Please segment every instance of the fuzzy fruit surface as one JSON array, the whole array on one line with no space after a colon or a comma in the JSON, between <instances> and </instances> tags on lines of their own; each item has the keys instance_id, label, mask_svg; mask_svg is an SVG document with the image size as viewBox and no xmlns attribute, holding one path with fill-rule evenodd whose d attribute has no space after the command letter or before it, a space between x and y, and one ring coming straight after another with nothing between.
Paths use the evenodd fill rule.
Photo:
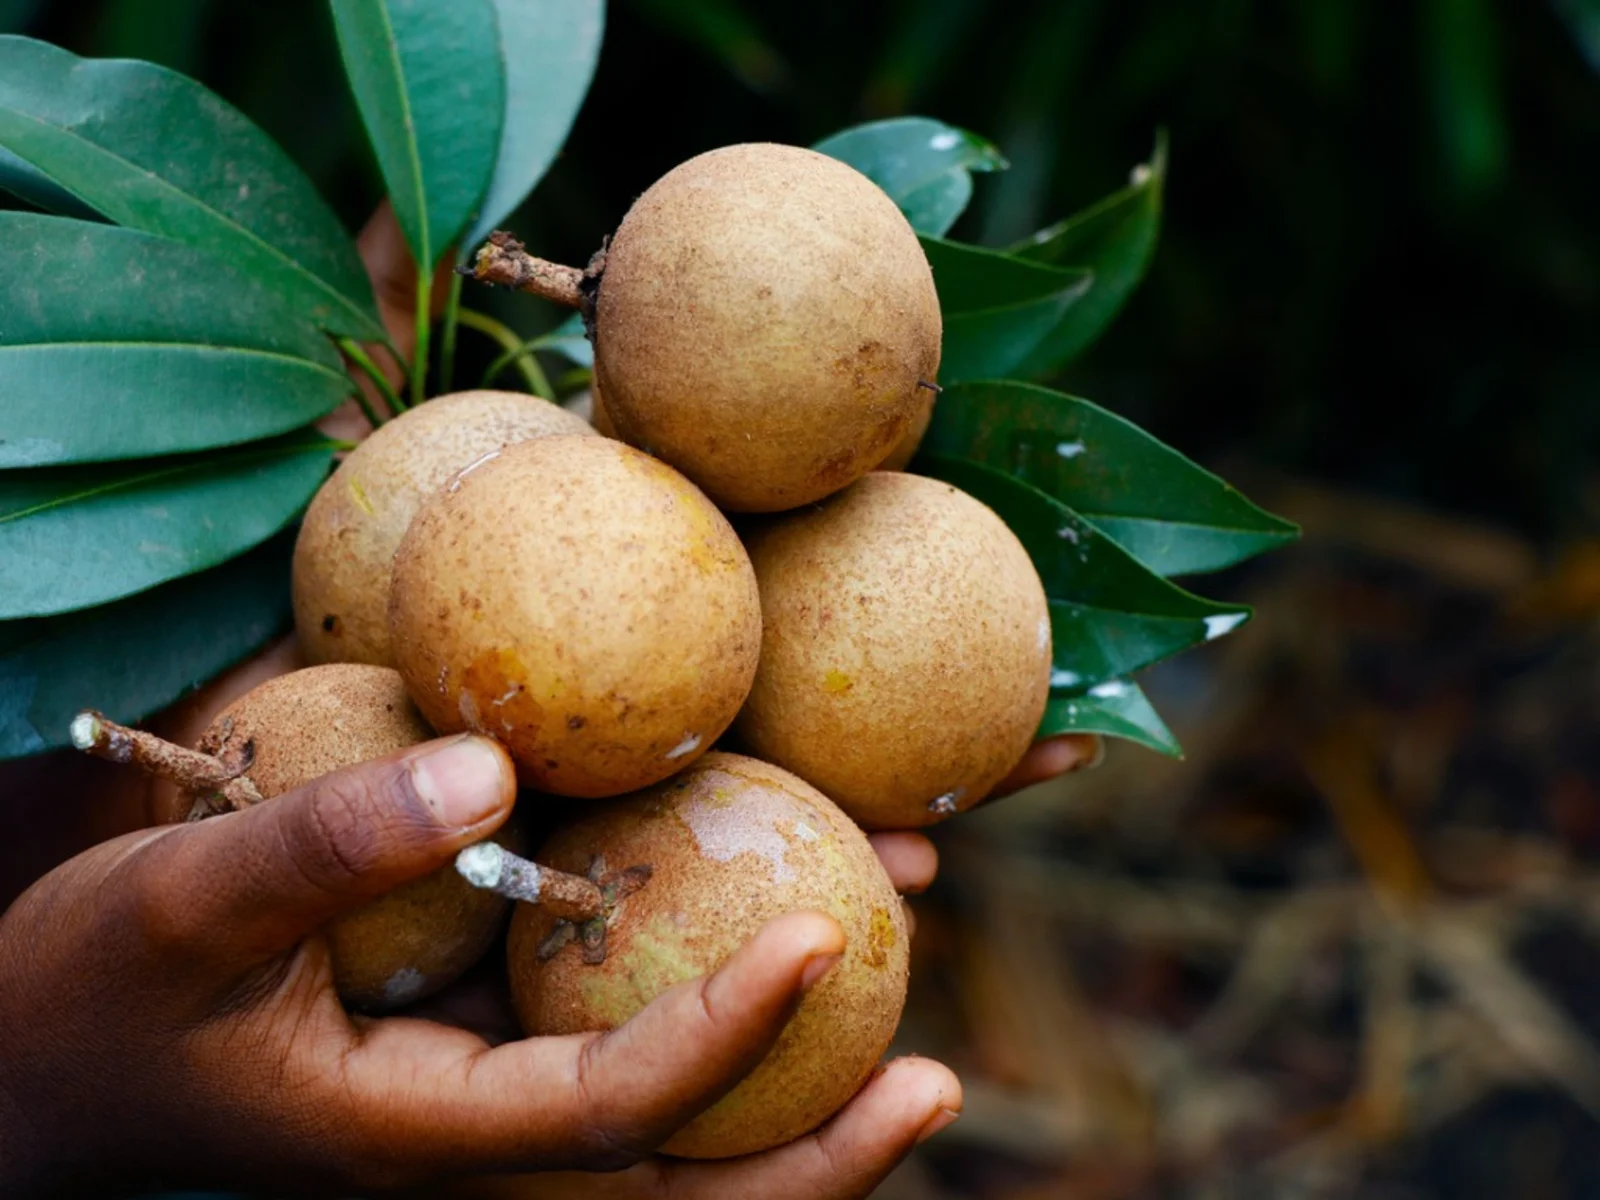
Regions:
<instances>
[{"instance_id":1,"label":"fuzzy fruit surface","mask_svg":"<svg viewBox=\"0 0 1600 1200\"><path fill-rule=\"evenodd\" d=\"M887 471L902 471L906 469L918 451L931 423L935 402L935 395L929 391L920 401L917 414L906 433L876 469Z\"/></svg>"},{"instance_id":2,"label":"fuzzy fruit surface","mask_svg":"<svg viewBox=\"0 0 1600 1200\"><path fill-rule=\"evenodd\" d=\"M932 272L911 226L884 192L856 170L817 152L789 146L747 143L712 151L683 163L656 182L632 205L607 249L595 304L596 377L605 393L605 410L623 438L679 468L728 511L775 511L798 507L837 491L882 462L918 418L937 373L943 332Z\"/></svg>"},{"instance_id":3,"label":"fuzzy fruit surface","mask_svg":"<svg viewBox=\"0 0 1600 1200\"><path fill-rule=\"evenodd\" d=\"M757 679L736 726L753 753L788 768L822 790L866 828L907 828L932 823L980 801L1026 753L1048 698L1052 634L1046 597L1036 571L1017 537L988 507L947 484L907 473L875 472L818 506L756 524L745 534L763 601L763 645Z\"/></svg>"},{"instance_id":4,"label":"fuzzy fruit surface","mask_svg":"<svg viewBox=\"0 0 1600 1200\"><path fill-rule=\"evenodd\" d=\"M382 425L350 453L316 494L299 530L294 553L292 584L296 627L301 647L309 662L362 662L393 667L387 623L387 606L392 559L408 525L425 498L471 461L511 443L549 435L587 433L588 427L579 417L540 398L513 392L470 391L436 398Z\"/></svg>"},{"instance_id":5,"label":"fuzzy fruit surface","mask_svg":"<svg viewBox=\"0 0 1600 1200\"><path fill-rule=\"evenodd\" d=\"M653 869L648 885L617 903L607 919L605 962L588 964L576 939L550 952L557 922L541 908L518 905L507 953L514 1001L525 1031L534 1036L612 1029L676 984L714 970L769 920L796 910L823 910L839 921L848 939L844 957L810 990L768 1056L738 1086L672 1138L663 1149L670 1154L704 1159L742 1155L791 1141L818 1126L847 1102L865 1081L890 1043L904 1004L909 960L907 934L899 898L863 833L828 798L788 772L749 758L716 751L673 779L602 808L558 830L541 850L541 861L575 873L588 872L598 855L611 870L644 863Z\"/></svg>"},{"instance_id":6,"label":"fuzzy fruit surface","mask_svg":"<svg viewBox=\"0 0 1600 1200\"><path fill-rule=\"evenodd\" d=\"M385 756L433 737L393 669L364 664L328 664L300 670L266 681L221 712L200 740L200 751L226 757L253 743L254 757L246 774L266 801L335 770ZM450 865L401 887L343 917L323 931L331 949L336 987L342 999L353 1007L376 1010L398 1007L442 989L478 961L492 944L507 915L508 903L491 893L475 889Z\"/></svg>"},{"instance_id":7,"label":"fuzzy fruit surface","mask_svg":"<svg viewBox=\"0 0 1600 1200\"><path fill-rule=\"evenodd\" d=\"M607 797L647 786L689 765L725 731L748 693L760 645L760 603L748 557L726 518L689 481L668 466L619 442L593 436L544 438L517 444L457 477L423 506L396 555L389 609L394 652L412 695L428 721L444 733L471 729L505 744L525 785L569 796Z\"/></svg>"}]
</instances>

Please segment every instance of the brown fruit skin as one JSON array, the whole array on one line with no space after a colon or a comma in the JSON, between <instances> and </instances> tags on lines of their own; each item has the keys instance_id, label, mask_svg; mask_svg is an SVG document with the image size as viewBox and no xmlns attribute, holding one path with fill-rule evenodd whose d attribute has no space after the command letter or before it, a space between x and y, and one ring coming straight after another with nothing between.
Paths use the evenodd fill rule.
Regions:
<instances>
[{"instance_id":1,"label":"brown fruit skin","mask_svg":"<svg viewBox=\"0 0 1600 1200\"><path fill-rule=\"evenodd\" d=\"M1036 571L1018 539L989 508L945 483L904 473L875 472L816 508L770 520L746 533L763 603L763 647L757 679L736 728L753 753L793 771L832 797L850 816L869 830L927 825L981 800L1014 766L1032 742L1048 696L1052 657L1047 600Z\"/></svg>"},{"instance_id":2,"label":"brown fruit skin","mask_svg":"<svg viewBox=\"0 0 1600 1200\"><path fill-rule=\"evenodd\" d=\"M883 191L856 170L821 154L791 146L747 143L700 154L662 177L634 203L607 249L596 305L596 378L605 392L605 410L623 438L682 470L724 510L759 512L794 508L831 494L876 466L905 435L921 405L920 381L935 383L941 348L941 316L931 271L911 226Z\"/></svg>"},{"instance_id":3,"label":"brown fruit skin","mask_svg":"<svg viewBox=\"0 0 1600 1200\"><path fill-rule=\"evenodd\" d=\"M229 753L253 743L254 758L246 775L267 801L332 771L385 756L434 737L412 703L397 671L366 664L330 664L300 670L266 681L222 711L201 738L198 749L211 754ZM347 1006L376 1010L395 1008L433 993L455 980L485 954L502 927L509 904L494 894L473 888L449 865L401 887L339 919L323 931L331 950L336 988Z\"/></svg>"},{"instance_id":4,"label":"brown fruit skin","mask_svg":"<svg viewBox=\"0 0 1600 1200\"><path fill-rule=\"evenodd\" d=\"M383 424L351 452L316 494L302 524L295 547L292 586L296 625L303 654L312 663L348 661L392 666L386 612L392 556L422 501L458 470L484 454L514 442L556 434L584 434L590 430L580 417L537 397L512 392L470 391L436 398Z\"/></svg>"},{"instance_id":5,"label":"brown fruit skin","mask_svg":"<svg viewBox=\"0 0 1600 1200\"><path fill-rule=\"evenodd\" d=\"M524 442L458 477L424 504L396 555L390 602L392 642L400 670L425 717L443 733L469 729L495 737L509 749L524 785L573 797L608 797L649 785L688 765L727 729L749 690L760 646L760 603L748 558L727 520L683 476L639 451L609 439L560 437Z\"/></svg>"},{"instance_id":6,"label":"brown fruit skin","mask_svg":"<svg viewBox=\"0 0 1600 1200\"><path fill-rule=\"evenodd\" d=\"M908 939L899 898L863 833L825 796L788 772L750 758L715 751L672 780L604 807L555 833L541 850L540 862L582 874L598 853L612 871L648 864L653 872L644 888L620 901L607 919L607 959L597 966L584 963L580 945L571 942L541 963L538 951L556 921L537 906L518 905L507 946L513 1000L525 1031L534 1037L614 1028L674 984L715 970L770 919L797 910L823 910L839 920L848 940L844 957L809 991L768 1057L739 1086L668 1141L665 1153L692 1158L722 1158L751 1153L791 1141L818 1126L847 1102L871 1074L893 1037L907 993Z\"/></svg>"},{"instance_id":7,"label":"brown fruit skin","mask_svg":"<svg viewBox=\"0 0 1600 1200\"><path fill-rule=\"evenodd\" d=\"M589 390L591 399L590 408L590 423L597 434L615 440L620 440L617 429L605 407L598 384L593 382Z\"/></svg>"},{"instance_id":8,"label":"brown fruit skin","mask_svg":"<svg viewBox=\"0 0 1600 1200\"><path fill-rule=\"evenodd\" d=\"M918 416L906 434L879 466L877 470L890 471L904 471L915 456L931 422L935 397L932 392L928 392Z\"/></svg>"}]
</instances>

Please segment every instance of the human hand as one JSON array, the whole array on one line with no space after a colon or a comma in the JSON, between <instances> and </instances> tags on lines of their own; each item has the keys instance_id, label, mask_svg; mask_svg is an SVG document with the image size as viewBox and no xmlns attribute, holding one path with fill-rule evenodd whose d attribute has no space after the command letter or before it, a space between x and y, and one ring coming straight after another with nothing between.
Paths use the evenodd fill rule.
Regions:
<instances>
[{"instance_id":1,"label":"human hand","mask_svg":"<svg viewBox=\"0 0 1600 1200\"><path fill-rule=\"evenodd\" d=\"M443 865L506 820L516 789L505 753L483 739L455 737L342 771L246 811L126 836L78 856L37 883L0 918L0 1022L9 1042L0 1069L0 1192L77 1194L99 1183L175 1185L282 1184L374 1189L481 1170L633 1170L605 1187L681 1189L682 1194L862 1196L918 1139L960 1111L960 1086L943 1066L915 1059L892 1065L820 1133L779 1151L723 1164L675 1164L649 1158L652 1150L735 1084L770 1048L801 996L843 950L842 930L824 914L797 913L772 922L712 976L676 987L612 1033L522 1040L492 1048L471 1032L410 1017L351 1018L336 1000L327 948L314 932L348 910Z\"/></svg>"}]
</instances>

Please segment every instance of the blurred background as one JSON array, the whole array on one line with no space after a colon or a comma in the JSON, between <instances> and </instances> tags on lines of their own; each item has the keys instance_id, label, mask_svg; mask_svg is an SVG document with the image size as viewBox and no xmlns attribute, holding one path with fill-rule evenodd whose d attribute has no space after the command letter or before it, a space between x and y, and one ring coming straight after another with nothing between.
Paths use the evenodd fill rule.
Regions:
<instances>
[{"instance_id":1,"label":"blurred background","mask_svg":"<svg viewBox=\"0 0 1600 1200\"><path fill-rule=\"evenodd\" d=\"M1206 591L1258 606L1245 631L1150 673L1147 688L1189 750L1184 763L1115 745L1103 765L939 829L943 878L916 906L920 924L903 1048L946 1058L967 1081L967 1114L882 1189L890 1200L1158 1197L1600 1197L1600 595L1600 0L613 0L597 79L563 156L511 226L541 254L581 263L650 181L696 151L742 139L808 143L853 122L910 112L934 116L994 139L1013 167L984 177L955 238L1004 245L1118 187L1166 127L1173 154L1162 239L1149 279L1107 336L1056 383L1132 418L1306 527L1303 544L1215 581ZM278 137L354 229L381 194L321 0L0 0L0 24L90 55L145 57L199 77ZM494 296L498 315L529 335L559 318L521 297Z\"/></svg>"}]
</instances>

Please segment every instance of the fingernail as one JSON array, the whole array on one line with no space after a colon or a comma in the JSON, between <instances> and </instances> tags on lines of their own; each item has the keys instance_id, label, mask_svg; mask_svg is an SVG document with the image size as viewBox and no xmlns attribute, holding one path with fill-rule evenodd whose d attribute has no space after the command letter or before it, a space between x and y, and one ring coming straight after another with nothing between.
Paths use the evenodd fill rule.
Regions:
<instances>
[{"instance_id":1,"label":"fingernail","mask_svg":"<svg viewBox=\"0 0 1600 1200\"><path fill-rule=\"evenodd\" d=\"M802 972L801 981L802 990L809 990L829 971L840 961L841 955L835 953L814 956L808 960Z\"/></svg>"},{"instance_id":2,"label":"fingernail","mask_svg":"<svg viewBox=\"0 0 1600 1200\"><path fill-rule=\"evenodd\" d=\"M958 1111L941 1107L924 1125L917 1135L916 1142L920 1144L926 1141L951 1125L961 1115Z\"/></svg>"},{"instance_id":3,"label":"fingernail","mask_svg":"<svg viewBox=\"0 0 1600 1200\"><path fill-rule=\"evenodd\" d=\"M441 746L414 761L409 768L416 791L441 825L451 828L463 828L477 824L497 812L504 802L506 779L503 755L493 744L481 738L467 737Z\"/></svg>"},{"instance_id":4,"label":"fingernail","mask_svg":"<svg viewBox=\"0 0 1600 1200\"><path fill-rule=\"evenodd\" d=\"M1107 743L1103 737L1095 736L1093 754L1081 763L1078 769L1092 769L1098 767L1104 762L1107 755Z\"/></svg>"}]
</instances>

